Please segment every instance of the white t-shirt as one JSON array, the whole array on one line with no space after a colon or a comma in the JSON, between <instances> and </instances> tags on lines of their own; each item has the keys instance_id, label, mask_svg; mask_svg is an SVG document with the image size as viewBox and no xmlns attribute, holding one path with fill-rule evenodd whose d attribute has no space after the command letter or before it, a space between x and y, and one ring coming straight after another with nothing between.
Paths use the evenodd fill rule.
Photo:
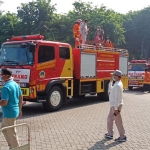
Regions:
<instances>
[{"instance_id":1,"label":"white t-shirt","mask_svg":"<svg viewBox=\"0 0 150 150\"><path fill-rule=\"evenodd\" d=\"M123 104L123 85L121 81L120 79L120 81L116 81L114 85L112 87L112 82L109 83L109 87L108 92L110 93L109 96L110 107L115 107L115 110L118 110L119 105Z\"/></svg>"}]
</instances>

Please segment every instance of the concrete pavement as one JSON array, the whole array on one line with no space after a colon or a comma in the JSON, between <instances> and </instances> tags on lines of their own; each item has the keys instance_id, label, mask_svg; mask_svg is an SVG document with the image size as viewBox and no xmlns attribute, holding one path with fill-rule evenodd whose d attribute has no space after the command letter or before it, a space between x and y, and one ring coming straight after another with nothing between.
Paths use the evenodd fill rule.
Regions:
<instances>
[{"instance_id":1,"label":"concrete pavement","mask_svg":"<svg viewBox=\"0 0 150 150\"><path fill-rule=\"evenodd\" d=\"M45 112L41 104L28 103L23 109L23 117L17 121L20 123L29 123L31 130L31 150L104 150L108 149L113 150L150 150L150 93L144 94L137 90L131 91L124 91L124 105L122 111L122 116L124 125L126 132L127 138L127 142L123 143L118 143L113 140L108 140L103 137L106 132L106 120L109 109L109 102L100 101L97 97L87 97L84 99L73 99L64 104L62 109L56 112L50 113ZM27 131L23 128L19 128L18 131L20 142L22 144L26 143L27 135ZM4 139L2 135L0 135L1 146L1 150L7 150L8 148ZM115 133L114 138L117 138L119 135L115 126Z\"/></svg>"}]
</instances>

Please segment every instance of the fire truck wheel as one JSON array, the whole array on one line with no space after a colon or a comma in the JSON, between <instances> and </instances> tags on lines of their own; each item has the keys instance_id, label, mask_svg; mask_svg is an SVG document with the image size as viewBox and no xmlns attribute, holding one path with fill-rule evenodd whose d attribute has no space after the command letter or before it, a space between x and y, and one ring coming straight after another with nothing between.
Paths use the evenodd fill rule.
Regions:
<instances>
[{"instance_id":1,"label":"fire truck wheel","mask_svg":"<svg viewBox=\"0 0 150 150\"><path fill-rule=\"evenodd\" d=\"M59 109L60 109L61 105L62 107L63 99L63 94L62 89L58 86L53 86L50 90L47 96L46 103L42 105L46 105L44 107L49 111L55 111Z\"/></svg>"},{"instance_id":2,"label":"fire truck wheel","mask_svg":"<svg viewBox=\"0 0 150 150\"><path fill-rule=\"evenodd\" d=\"M134 88L131 86L129 86L128 89L131 90Z\"/></svg>"},{"instance_id":3,"label":"fire truck wheel","mask_svg":"<svg viewBox=\"0 0 150 150\"><path fill-rule=\"evenodd\" d=\"M109 82L107 82L103 93L102 94L103 100L108 101L109 101L109 97L108 90Z\"/></svg>"}]
</instances>

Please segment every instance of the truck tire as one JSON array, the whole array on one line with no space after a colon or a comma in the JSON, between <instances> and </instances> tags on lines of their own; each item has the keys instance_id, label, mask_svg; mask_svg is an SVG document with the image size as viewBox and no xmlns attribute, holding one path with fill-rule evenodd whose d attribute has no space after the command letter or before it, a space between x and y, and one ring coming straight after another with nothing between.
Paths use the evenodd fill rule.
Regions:
<instances>
[{"instance_id":1,"label":"truck tire","mask_svg":"<svg viewBox=\"0 0 150 150\"><path fill-rule=\"evenodd\" d=\"M97 93L98 98L101 100L103 99L103 93Z\"/></svg>"},{"instance_id":2,"label":"truck tire","mask_svg":"<svg viewBox=\"0 0 150 150\"><path fill-rule=\"evenodd\" d=\"M52 112L50 111L55 111L59 110L62 105L63 101L63 94L62 89L58 86L53 86L49 91L46 99L46 103L43 103L43 106L46 110Z\"/></svg>"},{"instance_id":3,"label":"truck tire","mask_svg":"<svg viewBox=\"0 0 150 150\"><path fill-rule=\"evenodd\" d=\"M104 92L102 93L102 97L104 101L109 101L109 97L108 90L109 81L108 81L105 86L104 88Z\"/></svg>"},{"instance_id":4,"label":"truck tire","mask_svg":"<svg viewBox=\"0 0 150 150\"><path fill-rule=\"evenodd\" d=\"M131 86L129 86L128 89L131 90L134 88Z\"/></svg>"}]
</instances>

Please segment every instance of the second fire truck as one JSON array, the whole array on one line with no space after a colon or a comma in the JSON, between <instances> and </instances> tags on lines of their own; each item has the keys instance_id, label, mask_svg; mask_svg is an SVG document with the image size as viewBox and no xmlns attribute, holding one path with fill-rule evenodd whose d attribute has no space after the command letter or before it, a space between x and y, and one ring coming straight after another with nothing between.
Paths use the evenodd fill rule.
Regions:
<instances>
[{"instance_id":1,"label":"second fire truck","mask_svg":"<svg viewBox=\"0 0 150 150\"><path fill-rule=\"evenodd\" d=\"M131 60L131 61L128 67L128 73L129 81L128 86L129 90L132 90L134 86L135 87L143 87L143 84L142 84L144 80L144 75L146 67L148 70L150 66L149 61L150 60L146 61L148 60Z\"/></svg>"}]
</instances>

